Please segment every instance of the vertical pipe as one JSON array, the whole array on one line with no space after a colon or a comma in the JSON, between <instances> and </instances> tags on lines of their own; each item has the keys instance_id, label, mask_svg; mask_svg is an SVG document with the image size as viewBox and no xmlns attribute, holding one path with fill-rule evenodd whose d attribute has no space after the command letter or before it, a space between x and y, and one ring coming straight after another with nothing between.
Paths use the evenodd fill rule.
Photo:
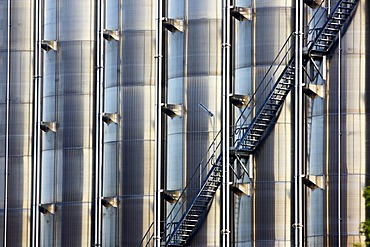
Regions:
<instances>
[{"instance_id":1,"label":"vertical pipe","mask_svg":"<svg viewBox=\"0 0 370 247\"><path fill-rule=\"evenodd\" d=\"M229 98L230 94L230 52L231 48L230 35L230 0L223 0L222 37L222 81L222 93L223 97L222 106L222 154L222 210L222 246L226 247L230 246L230 214L229 175L229 167L230 159L229 155L230 125L230 102Z\"/></svg>"},{"instance_id":2,"label":"vertical pipe","mask_svg":"<svg viewBox=\"0 0 370 247\"><path fill-rule=\"evenodd\" d=\"M303 132L302 128L303 124L303 108L302 91L303 77L302 70L303 62L302 64L303 55L302 57L303 39L303 26L302 28L303 20L303 1L296 0L295 32L295 177L295 225L294 223L295 231L295 246L303 246L303 209L302 205L303 201L302 192L302 172L303 150Z\"/></svg>"},{"instance_id":3,"label":"vertical pipe","mask_svg":"<svg viewBox=\"0 0 370 247\"><path fill-rule=\"evenodd\" d=\"M102 210L101 200L102 192L102 172L103 150L103 124L102 120L103 106L103 99L104 75L104 41L103 37L104 11L104 0L99 0L97 8L97 71L96 94L96 107L97 111L96 116L96 150L95 173L95 207L94 238L95 246L101 246L101 232Z\"/></svg>"},{"instance_id":4,"label":"vertical pipe","mask_svg":"<svg viewBox=\"0 0 370 247\"><path fill-rule=\"evenodd\" d=\"M256 43L257 37L257 22L256 18L252 18L252 83L251 92L255 92L257 74L257 70L255 65L257 64L257 58L256 54L257 48L257 41ZM252 197L252 211L253 209L252 216L252 247L256 247L256 205L257 205L256 201L256 197L254 194ZM253 0L252 4L253 16L256 16L257 0ZM254 157L251 161L253 165L253 174L257 174ZM252 186L252 188L256 188L256 179L253 179Z\"/></svg>"},{"instance_id":5,"label":"vertical pipe","mask_svg":"<svg viewBox=\"0 0 370 247\"><path fill-rule=\"evenodd\" d=\"M41 70L41 41L42 37L41 32L42 17L41 13L41 1L37 0L35 3L35 40L36 38L35 47L35 53L34 66L35 70L34 75L34 134L33 167L33 171L32 202L32 246L36 247L39 246L39 214L40 192L40 173L41 151L41 135L40 131L41 113L41 107L40 103L41 93L41 85L42 81Z\"/></svg>"},{"instance_id":6,"label":"vertical pipe","mask_svg":"<svg viewBox=\"0 0 370 247\"><path fill-rule=\"evenodd\" d=\"M163 24L162 26L163 16L162 11L163 5L162 0L157 0L157 15L156 19L157 23L156 32L156 53L155 57L156 61L156 73L155 92L156 96L155 123L155 134L156 132L155 141L155 178L154 213L154 247L160 247L161 240L160 237L160 230L161 208L161 166L162 162L161 153L161 143L162 137L161 128L161 122L162 88L162 60L163 56L162 51L162 32Z\"/></svg>"},{"instance_id":7,"label":"vertical pipe","mask_svg":"<svg viewBox=\"0 0 370 247\"><path fill-rule=\"evenodd\" d=\"M338 37L339 41L338 46L338 247L342 246L341 245L341 48L341 31L339 31Z\"/></svg>"},{"instance_id":8,"label":"vertical pipe","mask_svg":"<svg viewBox=\"0 0 370 247\"><path fill-rule=\"evenodd\" d=\"M299 1L300 4L299 9L299 113L298 111L299 117L299 146L299 162L298 171L299 178L298 176L299 202L299 219L300 225L299 224L300 233L299 242L300 242L299 246L304 246L303 239L303 233L304 235L303 226L303 180L302 182L303 170L304 159L303 148L304 143L303 132L303 125L304 119L303 121L304 116L303 103L303 34L304 30L303 25L303 1Z\"/></svg>"},{"instance_id":9,"label":"vertical pipe","mask_svg":"<svg viewBox=\"0 0 370 247\"><path fill-rule=\"evenodd\" d=\"M5 165L4 192L4 215L3 246L6 247L7 245L7 225L8 203L8 190L9 156L9 131L10 123L9 125L10 109L10 58L11 26L11 6L10 4L11 0L7 0L7 5L8 9L7 14L7 36L8 34L7 41L7 73L6 78L7 82L6 87L6 130L5 137L6 135L5 146Z\"/></svg>"}]
</instances>

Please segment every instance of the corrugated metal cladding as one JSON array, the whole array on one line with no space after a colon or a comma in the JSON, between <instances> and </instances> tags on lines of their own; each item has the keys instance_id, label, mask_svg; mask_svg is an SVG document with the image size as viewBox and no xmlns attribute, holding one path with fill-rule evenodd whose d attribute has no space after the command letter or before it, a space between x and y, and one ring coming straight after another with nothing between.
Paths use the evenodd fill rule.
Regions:
<instances>
[{"instance_id":1,"label":"corrugated metal cladding","mask_svg":"<svg viewBox=\"0 0 370 247\"><path fill-rule=\"evenodd\" d=\"M80 0L20 0L16 1L0 0L0 246L53 246L138 246L154 221L155 157L155 93L156 14L157 0L98 1ZM325 66L319 61L315 61L327 78L318 77L314 84L324 86L325 97L305 98L305 114L306 154L305 177L323 179L323 189L304 189L304 245L309 246L339 246L365 245L365 238L360 233L360 223L367 218L363 190L369 181L369 129L370 37L370 1L359 0L356 12L341 40L341 56L338 46L324 60ZM167 191L180 191L184 189L213 140L221 128L222 76L222 1L165 0L164 17L184 20L184 32L164 32L163 103L181 105L184 116L172 118L163 115L163 188ZM251 189L249 196L231 195L231 246L294 246L294 96L291 92L286 100L276 124L268 137L255 153L247 168L252 172L253 178L231 179L235 182L250 183ZM233 0L230 5L253 9L252 20L239 21L232 18L232 94L252 95L261 82L287 38L294 30L295 0ZM221 188L216 194L205 220L189 242L188 246L221 246ZM42 69L41 120L45 123L56 123L56 130L41 132L40 176L34 177L35 155L35 82L37 65ZM100 58L104 61L103 110L104 114L116 114L115 123L104 124L102 142L96 141L97 91L97 65ZM56 43L56 49L43 50L40 64L35 64L36 24L39 19L42 23L42 40ZM104 40L102 57L97 53L99 41L98 17L103 14L104 32L111 31L117 34L116 38ZM96 172L96 145L102 145L102 173ZM304 11L308 20L324 8L312 9L306 6ZM102 200L101 221L95 218L96 199ZM162 219L166 218L173 205L163 200ZM36 193L33 188L35 182L39 187L40 200L32 206ZM322 6L334 8L339 0L325 1ZM97 181L102 187L100 198L94 198ZM233 107L233 120L239 116L240 110ZM36 13L37 3L41 3L41 17ZM196 191L199 184L190 184L190 191ZM188 201L193 201L194 192L186 194ZM93 234L100 223L99 239ZM341 92L338 96L338 83L341 79ZM280 68L275 61L273 71ZM100 2L104 6L98 14ZM338 145L342 150L338 156Z\"/></svg>"}]
</instances>

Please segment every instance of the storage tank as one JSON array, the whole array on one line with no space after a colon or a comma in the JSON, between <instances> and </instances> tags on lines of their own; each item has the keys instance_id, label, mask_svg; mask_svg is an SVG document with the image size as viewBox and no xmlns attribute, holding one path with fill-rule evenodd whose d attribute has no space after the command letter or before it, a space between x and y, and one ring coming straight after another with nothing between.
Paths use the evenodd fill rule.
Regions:
<instances>
[{"instance_id":1,"label":"storage tank","mask_svg":"<svg viewBox=\"0 0 370 247\"><path fill-rule=\"evenodd\" d=\"M155 98L155 37L156 1L151 0L139 1L132 0L128 1L106 1L106 29L118 31L120 37L116 40L106 41L105 60L106 67L105 88L105 113L116 113L119 119L118 124L105 125L103 181L103 198L109 199L116 198L117 202L116 207L109 207L103 208L103 245L112 246L138 246L142 238L153 222L154 182L155 126L154 127L155 114L154 110Z\"/></svg>"},{"instance_id":2,"label":"storage tank","mask_svg":"<svg viewBox=\"0 0 370 247\"><path fill-rule=\"evenodd\" d=\"M255 39L255 27L256 21L255 14L257 10L253 0L236 0L233 5L237 7L250 8L252 14L249 19L244 19L240 20L233 18L233 27L232 36L234 37L233 50L234 65L233 72L234 84L233 93L234 95L243 97L247 96L246 101L249 101L251 95L253 95L256 86L255 63L256 54ZM253 189L250 189L246 194L238 195L233 193L233 231L233 241L236 246L252 246L254 228L253 223ZM234 166L235 166L240 175L245 174L238 179L234 175L234 183L245 183L250 185L249 189L256 185L253 182L253 174L247 174L236 161ZM233 106L233 112L236 120L238 119L245 107L237 107ZM249 169L249 171L253 171L253 157L246 163L244 163L245 168ZM250 123L250 117L246 120ZM243 115L247 116L248 112Z\"/></svg>"},{"instance_id":3,"label":"storage tank","mask_svg":"<svg viewBox=\"0 0 370 247\"><path fill-rule=\"evenodd\" d=\"M167 180L167 190L182 190L191 179L193 175L220 128L220 118L221 102L217 99L221 99L221 41L221 3L214 2L178 1L168 1L168 18L184 20L184 32L169 34L167 39L168 55L168 103L182 105L184 114L182 118L168 119ZM191 243L198 246L217 246L220 240L218 232L220 227L219 218L216 212L220 210L218 195L214 200L206 221ZM187 198L190 204L195 195L193 191L199 188L199 178L195 184L193 178ZM168 203L168 214L171 208ZM200 174L196 175L197 179Z\"/></svg>"},{"instance_id":4,"label":"storage tank","mask_svg":"<svg viewBox=\"0 0 370 247\"><path fill-rule=\"evenodd\" d=\"M309 109L312 113L309 119L312 123L311 129L310 156L309 168L312 175L325 175L325 190L315 190L307 192L307 242L308 246L315 246L319 245L328 246L351 246L357 244L364 244L365 237L360 234L360 225L366 218L365 200L362 196L364 188L368 183L369 178L368 149L368 136L367 131L369 112L368 86L369 74L369 46L370 42L369 25L370 3L366 1L359 1L356 11L346 31L342 33L341 46L337 46L328 57L327 78L323 83L326 90L325 99L317 98L312 101ZM339 1L331 1L332 9Z\"/></svg>"},{"instance_id":5,"label":"storage tank","mask_svg":"<svg viewBox=\"0 0 370 247\"><path fill-rule=\"evenodd\" d=\"M156 36L157 0L100 1L75 0L2 1L0 5L0 114L0 174L0 240L6 246L71 246L138 246L146 232L153 232L155 180L155 88ZM305 98L307 165L303 179L322 179L322 189L305 189L305 245L310 246L349 246L365 242L360 233L360 223L366 220L365 202L362 193L368 179L368 96L370 2L360 0L355 14L341 41L341 46L334 49L327 57L316 62L325 78L320 78L313 83L325 87L325 98ZM222 114L222 48L222 1L164 0L164 9L162 109L163 134L161 139L163 175L162 222L162 230L175 225L193 199L208 170L200 172L215 152L218 157ZM251 189L247 196L231 195L231 246L292 246L294 239L294 193L293 180L294 151L293 93L289 93L272 131L245 164L249 173L241 179L232 178L233 182L249 183ZM232 20L232 94L242 96L251 95L259 88L271 89L268 78L276 80L293 56L294 0L234 0L230 5L252 9L251 20ZM221 246L221 191L219 187L204 222L188 242L189 246ZM42 84L42 107L41 122L37 123L37 93L36 81ZM177 193L186 187L186 192L178 205L184 205L176 216L171 215ZM42 32L43 59L34 58L34 50L40 39L38 31ZM267 97L267 93L257 93L252 100L259 110ZM339 0L324 1L324 6L333 8ZM241 115L240 108L233 108L233 121ZM306 17L326 9L312 10L306 7ZM248 124L256 114L253 108L250 116L244 115ZM34 27L41 19L43 32ZM37 12L37 3L42 3L41 16ZM246 172L235 163L236 172ZM38 124L43 132L38 141ZM41 154L36 151L41 144ZM42 79L38 73L42 69Z\"/></svg>"},{"instance_id":6,"label":"storage tank","mask_svg":"<svg viewBox=\"0 0 370 247\"><path fill-rule=\"evenodd\" d=\"M292 225L294 221L293 203L294 193L293 181L294 163L294 130L293 119L294 113L292 91L286 99L277 121L270 134L255 153L255 167L253 197L253 217L252 224L253 230L252 237L255 246L285 246L293 245L294 236ZM264 77L277 79L283 69L287 66L289 59L293 56L291 34L294 30L294 7L295 1L282 1L253 1L256 14L253 20L252 60L251 67L253 87L255 91L263 83L262 88L267 81ZM261 104L267 95L263 94L256 94L256 104ZM277 74L271 73L275 71L279 72Z\"/></svg>"},{"instance_id":7,"label":"storage tank","mask_svg":"<svg viewBox=\"0 0 370 247\"><path fill-rule=\"evenodd\" d=\"M314 98L306 97L307 129L307 167L306 171L307 177L314 181L313 176L323 179L326 172L325 165L325 128L324 117L325 111L323 107L324 105L325 99L318 97ZM323 181L324 184L319 184L321 187L314 190L307 188L306 193L307 198L306 203L306 226L307 246L326 246L326 226L325 219L326 215L325 196L325 182ZM314 19L307 28L312 29L317 25L323 25L325 22L327 10L327 2L323 3L322 8L313 9L306 7L307 16ZM324 87L325 81L320 75L314 82L310 82L308 78L306 78L307 82ZM319 59L314 63L319 66L323 66L322 69L325 70L325 59ZM325 95L321 95L321 97L325 97ZM325 71L321 73L326 73Z\"/></svg>"},{"instance_id":8,"label":"storage tank","mask_svg":"<svg viewBox=\"0 0 370 247\"><path fill-rule=\"evenodd\" d=\"M44 53L43 114L42 120L48 125L56 127L45 130L43 134L41 181L41 206L44 210L40 216L40 246L92 246L92 233L93 191L94 175L93 171L94 157L93 149L95 144L94 138L95 128L95 52L96 46L95 42L96 32L95 26L96 8L94 1L56 1L46 0L44 4L44 43L46 44Z\"/></svg>"},{"instance_id":9,"label":"storage tank","mask_svg":"<svg viewBox=\"0 0 370 247\"><path fill-rule=\"evenodd\" d=\"M0 170L1 174L0 185L0 240L2 246L29 246L31 239L31 202L32 162L33 114L33 79L34 15L34 1L23 0L25 1L0 1L0 112L2 116L0 122Z\"/></svg>"},{"instance_id":10,"label":"storage tank","mask_svg":"<svg viewBox=\"0 0 370 247\"><path fill-rule=\"evenodd\" d=\"M167 70L168 104L181 105L183 112L183 117L168 118L168 131L166 183L166 189L170 191L180 191L188 185L186 193L187 206L192 202L195 195L195 191L199 189L201 176L198 167L220 129L221 113L221 51L222 5L221 1L190 1L168 0L167 18L183 20L184 32L169 33L165 43L167 50ZM193 246L220 246L220 197L218 193L213 200L212 205L205 221L189 244ZM167 202L167 215L172 211L172 205ZM195 178L192 176L196 173ZM178 217L182 216L181 212Z\"/></svg>"}]
</instances>

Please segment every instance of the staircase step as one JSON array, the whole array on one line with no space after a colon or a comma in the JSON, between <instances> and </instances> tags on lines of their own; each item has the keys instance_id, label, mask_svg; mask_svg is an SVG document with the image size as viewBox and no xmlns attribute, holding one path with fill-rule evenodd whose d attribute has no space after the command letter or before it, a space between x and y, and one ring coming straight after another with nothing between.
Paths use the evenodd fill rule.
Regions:
<instances>
[{"instance_id":1,"label":"staircase step","mask_svg":"<svg viewBox=\"0 0 370 247\"><path fill-rule=\"evenodd\" d=\"M337 12L333 15L338 16L344 16L348 17L350 14L350 12Z\"/></svg>"},{"instance_id":2,"label":"staircase step","mask_svg":"<svg viewBox=\"0 0 370 247\"><path fill-rule=\"evenodd\" d=\"M326 30L330 31L337 32L335 33L339 32L339 29L336 28L326 27L325 30L328 31ZM336 36L336 35L335 34L335 36Z\"/></svg>"},{"instance_id":3,"label":"staircase step","mask_svg":"<svg viewBox=\"0 0 370 247\"><path fill-rule=\"evenodd\" d=\"M321 42L320 41L326 42L330 42L334 41L331 39L325 38L321 38L317 41Z\"/></svg>"},{"instance_id":4,"label":"staircase step","mask_svg":"<svg viewBox=\"0 0 370 247\"><path fill-rule=\"evenodd\" d=\"M323 47L327 48L329 46L327 45L319 44L315 44L316 46Z\"/></svg>"},{"instance_id":5,"label":"staircase step","mask_svg":"<svg viewBox=\"0 0 370 247\"><path fill-rule=\"evenodd\" d=\"M354 9L351 7L339 6L339 9L343 9L351 11Z\"/></svg>"},{"instance_id":6,"label":"staircase step","mask_svg":"<svg viewBox=\"0 0 370 247\"><path fill-rule=\"evenodd\" d=\"M347 19L348 18L344 18L339 16L332 16L331 19L334 20L344 21L344 23Z\"/></svg>"},{"instance_id":7,"label":"staircase step","mask_svg":"<svg viewBox=\"0 0 370 247\"><path fill-rule=\"evenodd\" d=\"M325 36L336 37L336 35L331 33L326 33L324 32L321 34Z\"/></svg>"},{"instance_id":8,"label":"staircase step","mask_svg":"<svg viewBox=\"0 0 370 247\"><path fill-rule=\"evenodd\" d=\"M251 136L260 137L263 135L250 133L249 135Z\"/></svg>"}]
</instances>

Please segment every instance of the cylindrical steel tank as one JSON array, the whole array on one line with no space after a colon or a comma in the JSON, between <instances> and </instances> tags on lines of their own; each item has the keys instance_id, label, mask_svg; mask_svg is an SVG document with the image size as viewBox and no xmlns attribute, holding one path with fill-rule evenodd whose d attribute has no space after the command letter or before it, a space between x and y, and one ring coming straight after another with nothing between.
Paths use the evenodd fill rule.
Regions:
<instances>
[{"instance_id":1,"label":"cylindrical steel tank","mask_svg":"<svg viewBox=\"0 0 370 247\"><path fill-rule=\"evenodd\" d=\"M294 195L293 178L294 165L293 140L294 126L292 121L294 113L293 109L292 94L291 92L286 99L278 119L270 134L254 155L255 168L253 182L252 204L245 199L244 209L251 210L248 221L237 227L241 230L245 227L252 234L252 246L289 246L293 244L293 230L292 226L294 218L293 209L294 204L292 200ZM245 61L240 60L240 64L236 64L237 71L235 81L243 86L245 93L249 93L249 88L253 87L253 92L262 83L269 81L263 79L266 73L269 73L267 78L273 77L275 82L279 74L293 55L290 49L292 44L291 39L284 45L294 29L294 1L266 1L252 1L255 14L252 21L251 42L251 47L244 47L251 50L250 62L244 57ZM257 94L256 103L258 107L264 100L266 95ZM282 48L281 54L276 61L275 58ZM279 72L274 75L270 73L275 70ZM242 80L238 76L248 77ZM248 238L240 241L249 242ZM236 88L243 88L239 84ZM240 72L245 69L245 73Z\"/></svg>"},{"instance_id":2,"label":"cylindrical steel tank","mask_svg":"<svg viewBox=\"0 0 370 247\"><path fill-rule=\"evenodd\" d=\"M45 0L44 41L57 41L56 50L44 51L43 122L56 122L56 132L48 131L43 134L41 181L41 204L47 208L54 205L53 212L41 214L40 222L40 246L91 246L93 185L94 177L93 170L94 158L93 149L94 145L95 117L95 41L96 34L95 25L95 1L53 1Z\"/></svg>"},{"instance_id":3,"label":"cylindrical steel tank","mask_svg":"<svg viewBox=\"0 0 370 247\"><path fill-rule=\"evenodd\" d=\"M121 166L123 155L120 151L122 137L120 137L121 129L121 124L125 121L121 118L118 123L113 123L109 125L105 125L104 138L104 149L103 174L102 197L118 198L120 181L119 179L120 171L123 172ZM104 111L108 113L121 114L119 105L121 101L120 96L120 70L121 58L120 54L121 38L118 40L105 41L105 58L104 63L105 73L104 94L105 98L104 107ZM118 219L119 213L118 208L112 207L102 207L102 246L119 246L121 235L118 230L121 229ZM106 22L105 26L107 30L120 30L121 23L120 19L121 15L121 1L106 1L106 9L102 12L105 17Z\"/></svg>"},{"instance_id":4,"label":"cylindrical steel tank","mask_svg":"<svg viewBox=\"0 0 370 247\"><path fill-rule=\"evenodd\" d=\"M27 0L0 0L0 135L0 241L7 246L29 246L32 242L32 232L40 235L40 246L96 246L93 235L100 220L95 220L94 206L96 183L102 181L102 224L102 246L137 246L154 220L155 167L155 78L156 0L101 1L43 0L43 16L36 15L36 2ZM323 60L326 78L314 82L325 87L326 98L306 98L307 165L305 177L323 179L323 189L305 189L305 245L310 246L345 246L363 244L365 239L360 233L360 225L366 218L365 201L362 194L370 176L367 162L369 137L367 133L369 111L368 86L370 65L370 1L360 0L355 14L341 40L341 55L338 46ZM171 32L164 29L163 107L179 105L182 110L181 117L170 118L163 114L163 195L181 190L186 186L209 148L208 159L213 150L212 142L221 128L222 74L222 1L176 0L164 0L164 17L183 20L184 32ZM293 94L289 93L274 128L246 166L255 165L249 177L233 182L251 183L251 196L232 195L231 238L232 246L292 246L294 241L294 188L293 183L294 151ZM253 7L252 21L233 20L232 44L233 94L252 95L259 86L267 82L263 79L268 70L281 72L289 60L281 57L274 61L281 48L281 54L291 58L290 41L283 46L294 29L294 0L232 0L231 5L239 7ZM192 246L221 246L221 198L219 189L204 222L188 244ZM97 173L96 157L97 111L97 69L103 71L104 117L114 117L114 121L104 123L102 173ZM35 146L35 80L42 83L42 116L43 126L40 177L34 182L33 165L37 164ZM43 60L35 65L34 49L39 41L34 32L38 17L43 20ZM198 173L185 194L185 206L192 201L204 174ZM105 38L102 55L103 65L97 54L97 38L102 30L98 30L97 17L101 15ZM32 185L40 188L40 214L32 217L32 203L37 203ZM168 215L174 204L163 200L162 220ZM256 104L259 108L265 98L257 93ZM37 216L40 220L39 229L32 229L33 223ZM34 73L42 65L42 79ZM235 118L239 118L240 110L236 108L232 110ZM98 3L103 3L101 13L97 13ZM307 8L308 17L316 12ZM331 7L335 6L339 0L331 0Z\"/></svg>"},{"instance_id":5,"label":"cylindrical steel tank","mask_svg":"<svg viewBox=\"0 0 370 247\"><path fill-rule=\"evenodd\" d=\"M307 125L306 131L307 158L306 177L312 180L313 175L322 179L326 172L325 165L325 147L324 108L323 109L325 99L318 98L312 99L307 96L305 101L306 105ZM306 188L306 213L305 232L308 246L326 246L326 228L325 217L326 213L325 200L325 187L323 186L314 190ZM327 9L325 8L327 3L322 4L322 8L312 9L307 6L306 10L309 26L306 28L313 29L317 25L323 25L326 18L319 18L324 16L326 16ZM314 82L310 82L308 78L306 78L308 84L309 83L324 86L325 82L322 77L319 76ZM320 59L314 62L319 66L323 66L325 64L325 59ZM312 40L314 33L306 31L306 34L310 34L308 40ZM308 66L312 66L310 63Z\"/></svg>"},{"instance_id":6,"label":"cylindrical steel tank","mask_svg":"<svg viewBox=\"0 0 370 247\"><path fill-rule=\"evenodd\" d=\"M106 1L106 28L112 30L118 30L120 35L119 41L106 42L106 52L105 113L117 113L120 119L118 124L112 124L105 127L103 181L103 197L116 197L119 202L117 207L103 208L103 245L110 246L138 246L141 240L153 221L154 185L154 163L155 131L154 125L155 83L155 22L156 1L151 0L139 1L132 0L128 1Z\"/></svg>"},{"instance_id":7,"label":"cylindrical steel tank","mask_svg":"<svg viewBox=\"0 0 370 247\"><path fill-rule=\"evenodd\" d=\"M356 244L365 244L364 237L360 232L360 225L366 218L365 200L362 195L363 191L369 180L368 147L369 137L367 129L369 119L369 109L368 86L370 66L369 52L370 38L369 32L370 6L369 1L359 1L357 9L348 27L341 40L341 55L339 55L338 45L328 57L328 63L327 80L325 81L326 95L325 99L317 98L311 104L312 115L308 121L312 123L309 149L311 150L308 166L312 175L325 175L325 191L318 190L308 191L307 204L307 242L308 246L339 246L339 240L342 246L352 246ZM332 1L332 8L336 5L338 1ZM338 94L340 82L340 94Z\"/></svg>"},{"instance_id":8,"label":"cylindrical steel tank","mask_svg":"<svg viewBox=\"0 0 370 247\"><path fill-rule=\"evenodd\" d=\"M1 173L0 186L0 241L0 245L13 246L29 246L31 239L31 200L32 164L33 110L33 78L34 16L34 1L22 0L24 1L0 1L0 112L2 116L0 122L0 169ZM9 110L7 114L7 84L9 88ZM5 198L5 191L7 191L7 198ZM7 138L7 127L9 130Z\"/></svg>"},{"instance_id":9,"label":"cylindrical steel tank","mask_svg":"<svg viewBox=\"0 0 370 247\"><path fill-rule=\"evenodd\" d=\"M233 93L236 95L240 95L249 96L253 95L255 85L253 63L255 57L253 52L255 51L255 35L253 26L256 24L256 19L246 20L240 21L233 18L234 21L232 35L234 41L233 46L233 74L234 82ZM233 213L233 225L232 229L234 246L252 246L253 234L253 199L252 194L240 196L233 194L234 198ZM250 8L254 13L255 9L253 0L234 0L234 6L239 7ZM253 186L253 174L244 174L243 178L237 179L234 175L234 183L249 183ZM234 111L235 119L239 118L240 115L244 108L238 109L240 108L234 106ZM254 165L251 159L248 164L244 164L246 168L250 168L249 166ZM235 170L241 170L240 164L236 163Z\"/></svg>"},{"instance_id":10,"label":"cylindrical steel tank","mask_svg":"<svg viewBox=\"0 0 370 247\"><path fill-rule=\"evenodd\" d=\"M221 106L221 48L222 8L221 1L190 1L168 0L167 18L184 20L184 32L169 33L165 43L167 51L167 70L168 104L182 105L184 114L181 118L177 117L172 119L168 118L168 131L166 183L166 190L180 190L185 187L193 175L220 128ZM190 243L193 246L220 246L220 197L217 193L209 212L205 221ZM197 173L196 185L191 184L186 193L188 204L192 201L200 184ZM167 214L173 208L167 203Z\"/></svg>"}]
</instances>

